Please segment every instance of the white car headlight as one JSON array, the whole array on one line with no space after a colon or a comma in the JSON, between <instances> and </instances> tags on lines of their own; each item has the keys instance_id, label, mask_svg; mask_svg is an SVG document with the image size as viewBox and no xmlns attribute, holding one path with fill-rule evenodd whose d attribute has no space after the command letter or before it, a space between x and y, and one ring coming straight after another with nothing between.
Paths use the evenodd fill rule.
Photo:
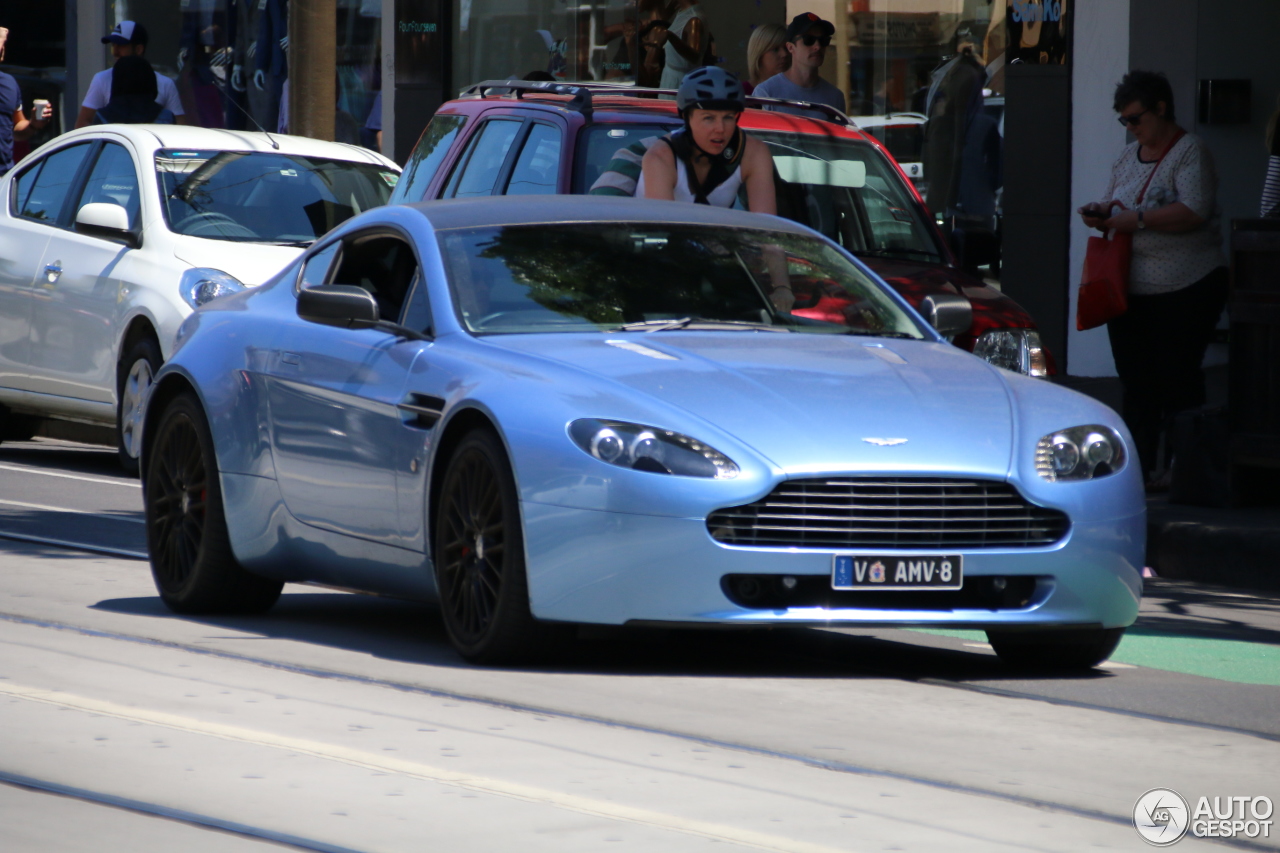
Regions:
<instances>
[{"instance_id":1,"label":"white car headlight","mask_svg":"<svg viewBox=\"0 0 1280 853\"><path fill-rule=\"evenodd\" d=\"M206 304L216 298L245 290L246 286L236 278L219 270L208 268L195 268L184 271L179 286L180 296L194 309Z\"/></svg>"},{"instance_id":2,"label":"white car headlight","mask_svg":"<svg viewBox=\"0 0 1280 853\"><path fill-rule=\"evenodd\" d=\"M735 478L739 472L738 466L722 453L690 437L659 428L610 420L580 419L570 423L569 434L576 444L587 453L602 462L626 468L656 473L719 479Z\"/></svg>"},{"instance_id":3,"label":"white car headlight","mask_svg":"<svg viewBox=\"0 0 1280 853\"><path fill-rule=\"evenodd\" d=\"M1047 358L1038 332L1030 329L1004 329L986 332L977 339L973 350L974 354L994 365L1011 371L1035 377L1044 377L1048 375Z\"/></svg>"},{"instance_id":4,"label":"white car headlight","mask_svg":"<svg viewBox=\"0 0 1280 853\"><path fill-rule=\"evenodd\" d=\"M1118 471L1123 465L1125 457L1123 443L1115 431L1103 425L1085 425L1057 431L1041 438L1037 444L1035 460L1037 473L1049 482L1086 480L1101 477Z\"/></svg>"}]
</instances>

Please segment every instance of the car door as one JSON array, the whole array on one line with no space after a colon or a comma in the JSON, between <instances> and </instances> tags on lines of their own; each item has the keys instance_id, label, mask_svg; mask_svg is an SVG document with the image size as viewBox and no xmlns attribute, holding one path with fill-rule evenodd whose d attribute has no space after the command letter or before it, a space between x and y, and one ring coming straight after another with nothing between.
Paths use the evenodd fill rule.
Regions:
<instances>
[{"instance_id":1,"label":"car door","mask_svg":"<svg viewBox=\"0 0 1280 853\"><path fill-rule=\"evenodd\" d=\"M74 216L85 204L106 203L122 206L128 213L130 228L138 234L141 202L138 173L130 150L116 142L103 142L90 157L87 180L66 211L67 227L56 229L47 244L41 266L46 275L38 282L31 323L30 364L35 390L57 397L115 405L117 348L120 312L132 285L130 270L139 251L117 239L76 232Z\"/></svg>"},{"instance_id":2,"label":"car door","mask_svg":"<svg viewBox=\"0 0 1280 853\"><path fill-rule=\"evenodd\" d=\"M38 285L46 282L41 266L46 246L63 220L63 208L94 144L83 143L55 150L19 172L10 183L11 191L0 232L0 387L28 391L34 387L30 374L31 321Z\"/></svg>"},{"instance_id":3,"label":"car door","mask_svg":"<svg viewBox=\"0 0 1280 853\"><path fill-rule=\"evenodd\" d=\"M348 330L296 320L283 330L274 354L269 385L272 452L280 488L288 511L304 523L345 534L412 547L416 544L405 536L398 507L397 474L401 467L413 474L421 470L425 430L416 411L401 409L413 364L426 344L377 330ZM360 285L377 299L381 316L398 321L404 314L405 300L418 278L419 263L409 239L383 229L361 232L319 249L304 266L300 286L328 283Z\"/></svg>"}]
</instances>

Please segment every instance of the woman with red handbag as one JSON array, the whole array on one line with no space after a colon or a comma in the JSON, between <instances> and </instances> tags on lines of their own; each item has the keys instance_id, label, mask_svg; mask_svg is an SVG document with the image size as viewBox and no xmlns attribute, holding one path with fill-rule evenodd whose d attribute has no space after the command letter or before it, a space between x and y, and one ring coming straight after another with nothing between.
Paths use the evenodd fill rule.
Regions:
<instances>
[{"instance_id":1,"label":"woman with red handbag","mask_svg":"<svg viewBox=\"0 0 1280 853\"><path fill-rule=\"evenodd\" d=\"M1103 201L1085 206L1079 210L1087 226L1132 239L1127 284L1127 310L1106 322L1113 354L1124 393L1123 416L1133 435L1149 490L1167 488L1167 471L1158 456L1161 434L1176 413L1204 404L1205 386L1201 363L1227 298L1228 272L1221 244L1220 213L1216 198L1217 180L1211 154L1198 138L1187 133L1175 122L1173 92L1164 74L1133 70L1118 84L1112 104L1135 139L1115 162ZM1080 302L1082 327L1088 303Z\"/></svg>"}]
</instances>

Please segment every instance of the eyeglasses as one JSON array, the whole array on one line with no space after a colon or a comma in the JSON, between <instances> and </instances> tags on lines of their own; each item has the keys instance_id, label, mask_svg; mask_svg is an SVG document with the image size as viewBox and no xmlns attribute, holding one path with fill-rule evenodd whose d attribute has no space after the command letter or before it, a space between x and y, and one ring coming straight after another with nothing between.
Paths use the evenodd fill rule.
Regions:
<instances>
[{"instance_id":1,"label":"eyeglasses","mask_svg":"<svg viewBox=\"0 0 1280 853\"><path fill-rule=\"evenodd\" d=\"M819 44L823 47L829 46L831 41L831 36L821 36L805 35L801 37L805 46L812 47L815 43Z\"/></svg>"},{"instance_id":2,"label":"eyeglasses","mask_svg":"<svg viewBox=\"0 0 1280 853\"><path fill-rule=\"evenodd\" d=\"M1135 127L1140 123L1143 116L1151 110L1145 109L1140 112L1128 115L1122 115L1117 118L1118 122L1126 126Z\"/></svg>"}]
</instances>

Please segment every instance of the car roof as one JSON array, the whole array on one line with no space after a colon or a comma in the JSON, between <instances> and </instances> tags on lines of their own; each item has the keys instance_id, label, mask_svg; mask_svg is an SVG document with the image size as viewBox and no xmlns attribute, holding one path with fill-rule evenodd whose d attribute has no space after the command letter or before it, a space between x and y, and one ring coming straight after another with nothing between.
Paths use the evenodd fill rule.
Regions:
<instances>
[{"instance_id":1,"label":"car roof","mask_svg":"<svg viewBox=\"0 0 1280 853\"><path fill-rule=\"evenodd\" d=\"M378 164L399 171L400 167L391 160L371 150L359 146L296 136L168 124L103 124L71 131L56 138L58 146L74 141L101 138L104 134L127 138L140 150L153 150L169 148L209 149L223 151L279 151L286 154Z\"/></svg>"},{"instance_id":2,"label":"car roof","mask_svg":"<svg viewBox=\"0 0 1280 853\"><path fill-rule=\"evenodd\" d=\"M501 196L433 201L404 205L420 212L436 230L528 224L565 224L621 222L667 224L702 224L729 227L766 229L779 232L810 235L809 229L787 219L742 211L672 201L600 196L563 195L530 195L526 196Z\"/></svg>"}]
</instances>

